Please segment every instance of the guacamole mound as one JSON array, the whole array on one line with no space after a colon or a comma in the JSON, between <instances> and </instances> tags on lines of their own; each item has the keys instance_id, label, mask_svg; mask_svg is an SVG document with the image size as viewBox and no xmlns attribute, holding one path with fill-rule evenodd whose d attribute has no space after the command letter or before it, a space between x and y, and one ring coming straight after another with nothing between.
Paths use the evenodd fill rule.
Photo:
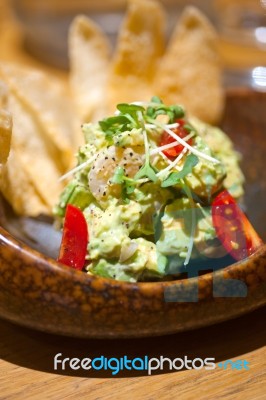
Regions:
<instances>
[{"instance_id":1,"label":"guacamole mound","mask_svg":"<svg viewBox=\"0 0 266 400\"><path fill-rule=\"evenodd\" d=\"M66 186L53 212L59 219L63 220L67 204L72 204L82 209L88 225L89 235L85 270L89 273L113 279L131 282L166 279L169 275L174 276L190 266L191 261L206 257L206 248L216 241L216 235L211 216L211 204L214 196L225 188L238 200L243 194L244 178L239 166L240 157L227 135L218 128L210 126L195 118L188 120L182 107L176 105L167 107L155 96L150 103L124 104L118 105L116 114L95 124L89 123L82 126L85 143L79 150L77 157L78 163L73 172L74 177Z\"/></svg>"}]
</instances>

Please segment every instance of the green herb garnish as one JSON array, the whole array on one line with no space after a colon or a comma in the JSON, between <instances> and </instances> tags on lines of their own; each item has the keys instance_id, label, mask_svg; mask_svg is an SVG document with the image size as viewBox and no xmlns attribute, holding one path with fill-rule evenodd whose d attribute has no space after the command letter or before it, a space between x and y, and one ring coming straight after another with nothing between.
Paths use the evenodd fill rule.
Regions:
<instances>
[{"instance_id":1,"label":"green herb garnish","mask_svg":"<svg viewBox=\"0 0 266 400\"><path fill-rule=\"evenodd\" d=\"M123 167L119 166L115 169L115 170L114 174L111 180L112 183L118 184L122 184L124 181L125 176L124 173L125 171Z\"/></svg>"},{"instance_id":2,"label":"green herb garnish","mask_svg":"<svg viewBox=\"0 0 266 400\"><path fill-rule=\"evenodd\" d=\"M137 114L139 112L144 113L146 108L133 104L122 103L117 105L117 109L121 114L113 116L102 120L98 122L102 130L105 134L107 139L111 140L113 136L129 130L129 131L135 128L139 128L140 126Z\"/></svg>"},{"instance_id":3,"label":"green herb garnish","mask_svg":"<svg viewBox=\"0 0 266 400\"><path fill-rule=\"evenodd\" d=\"M159 115L167 115L169 118L169 123L174 123L178 119L182 118L185 114L184 110L181 106L177 105L166 106L161 100L159 97L155 96L151 98L151 104L147 109L146 114L148 118L156 119Z\"/></svg>"},{"instance_id":4,"label":"green herb garnish","mask_svg":"<svg viewBox=\"0 0 266 400\"><path fill-rule=\"evenodd\" d=\"M128 195L132 194L135 189L135 185L138 183L133 179L126 176L125 175L125 171L123 167L119 166L118 166L115 171L113 176L111 180L112 183L119 184L121 185L122 193L121 193L123 201L127 203L129 202Z\"/></svg>"},{"instance_id":5,"label":"green herb garnish","mask_svg":"<svg viewBox=\"0 0 266 400\"><path fill-rule=\"evenodd\" d=\"M142 167L137 173L134 178L135 180L138 179L145 177L146 177L152 181L154 182L158 180L156 173L152 166L150 165L149 160L144 162L146 163L142 166Z\"/></svg>"},{"instance_id":6,"label":"green herb garnish","mask_svg":"<svg viewBox=\"0 0 266 400\"><path fill-rule=\"evenodd\" d=\"M145 108L141 106L135 104L121 103L117 105L117 109L123 114L128 114L130 115L138 122L137 112L139 111L143 113L145 112Z\"/></svg>"},{"instance_id":7,"label":"green herb garnish","mask_svg":"<svg viewBox=\"0 0 266 400\"><path fill-rule=\"evenodd\" d=\"M161 187L166 187L173 186L180 182L180 180L184 178L190 173L191 173L193 168L198 164L199 160L199 158L193 154L191 154L187 156L187 157L182 170L178 172L173 172L162 182Z\"/></svg>"},{"instance_id":8,"label":"green herb garnish","mask_svg":"<svg viewBox=\"0 0 266 400\"><path fill-rule=\"evenodd\" d=\"M142 113L138 113L138 117L141 124L144 138L145 154L145 163L137 173L134 178L136 180L141 178L146 177L151 180L151 181L156 182L158 179L156 175L156 172L150 164L149 145L147 134L143 117Z\"/></svg>"},{"instance_id":9,"label":"green herb garnish","mask_svg":"<svg viewBox=\"0 0 266 400\"><path fill-rule=\"evenodd\" d=\"M129 118L125 115L119 115L117 116L113 116L105 119L101 121L99 121L99 124L102 130L105 134L107 139L111 139L113 135L118 134L125 131L133 129L132 128L132 122L130 118Z\"/></svg>"}]
</instances>

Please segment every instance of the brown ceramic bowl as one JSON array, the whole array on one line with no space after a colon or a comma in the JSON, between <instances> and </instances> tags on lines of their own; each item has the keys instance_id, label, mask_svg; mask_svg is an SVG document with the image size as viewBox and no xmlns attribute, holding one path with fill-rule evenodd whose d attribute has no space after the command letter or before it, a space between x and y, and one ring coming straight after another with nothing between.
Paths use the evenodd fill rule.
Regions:
<instances>
[{"instance_id":1,"label":"brown ceramic bowl","mask_svg":"<svg viewBox=\"0 0 266 400\"><path fill-rule=\"evenodd\" d=\"M42 253L53 255L55 250L52 245L57 239L53 237L53 228L45 221L37 221L17 218L5 210L1 218L4 229L0 227L0 316L18 324L48 332L81 337L107 338L122 337L135 337L167 334L212 324L235 317L259 307L266 303L266 245L262 246L254 255L245 260L213 272L207 271L198 277L184 279L177 281L145 283L124 283L87 275L83 272L75 271L61 265ZM266 170L265 165L266 143L266 93L242 91L228 93L226 109L222 125L235 142L236 147L243 155L243 169L247 180L245 201L249 217L262 238L266 240Z\"/></svg>"}]
</instances>

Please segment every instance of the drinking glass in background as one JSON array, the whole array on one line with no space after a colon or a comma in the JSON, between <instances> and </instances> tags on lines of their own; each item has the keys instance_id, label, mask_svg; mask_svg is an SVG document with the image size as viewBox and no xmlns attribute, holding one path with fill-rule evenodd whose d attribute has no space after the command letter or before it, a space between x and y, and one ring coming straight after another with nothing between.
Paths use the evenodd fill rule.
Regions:
<instances>
[{"instance_id":1,"label":"drinking glass in background","mask_svg":"<svg viewBox=\"0 0 266 400\"><path fill-rule=\"evenodd\" d=\"M48 63L57 67L66 68L68 63L67 56L67 38L69 26L74 17L78 14L84 14L88 16L98 23L107 34L114 46L120 25L123 19L126 8L127 0L21 0L9 0L16 18L20 23L24 32L24 44L26 49L33 55L42 61ZM165 7L168 13L167 28L168 37L172 30L179 15L184 6L189 4L193 4L202 9L203 12L208 13L210 9L209 4L210 0L159 0Z\"/></svg>"},{"instance_id":2,"label":"drinking glass in background","mask_svg":"<svg viewBox=\"0 0 266 400\"><path fill-rule=\"evenodd\" d=\"M227 86L237 85L243 85L250 86L258 90L266 91L266 0L214 0L215 21L220 34L221 54L227 68L225 75Z\"/></svg>"}]
</instances>

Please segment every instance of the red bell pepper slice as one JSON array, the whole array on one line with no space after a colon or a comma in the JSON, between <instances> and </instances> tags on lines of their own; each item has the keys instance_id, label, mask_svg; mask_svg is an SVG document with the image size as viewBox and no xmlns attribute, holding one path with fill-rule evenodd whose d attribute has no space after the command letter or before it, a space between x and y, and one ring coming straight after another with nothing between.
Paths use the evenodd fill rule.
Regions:
<instances>
[{"instance_id":1,"label":"red bell pepper slice","mask_svg":"<svg viewBox=\"0 0 266 400\"><path fill-rule=\"evenodd\" d=\"M87 249L88 240L89 238L87 224L83 212L78 208L70 204L68 204L66 208L65 218L63 230L63 234L61 244L58 260L61 263L78 270L82 270L84 266Z\"/></svg>"},{"instance_id":2,"label":"red bell pepper slice","mask_svg":"<svg viewBox=\"0 0 266 400\"><path fill-rule=\"evenodd\" d=\"M237 204L235 200L226 189L217 195L212 204L212 221L218 238L229 254L231 254L234 259L241 260L254 253L263 243L244 213Z\"/></svg>"}]
</instances>

